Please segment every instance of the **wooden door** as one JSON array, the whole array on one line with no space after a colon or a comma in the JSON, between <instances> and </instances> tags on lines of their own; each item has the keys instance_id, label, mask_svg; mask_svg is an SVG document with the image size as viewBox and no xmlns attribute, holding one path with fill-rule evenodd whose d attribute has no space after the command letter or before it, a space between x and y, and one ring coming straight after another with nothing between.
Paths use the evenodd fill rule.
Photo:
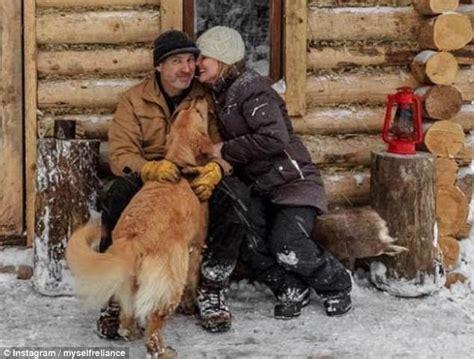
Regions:
<instances>
[{"instance_id":1,"label":"wooden door","mask_svg":"<svg viewBox=\"0 0 474 359\"><path fill-rule=\"evenodd\" d=\"M0 245L9 244L24 244L23 227L24 218L23 177L23 129L22 106L22 1L16 0L2 0L0 6L1 41L0 48L1 79L0 83L1 109L0 132L0 237Z\"/></svg>"}]
</instances>

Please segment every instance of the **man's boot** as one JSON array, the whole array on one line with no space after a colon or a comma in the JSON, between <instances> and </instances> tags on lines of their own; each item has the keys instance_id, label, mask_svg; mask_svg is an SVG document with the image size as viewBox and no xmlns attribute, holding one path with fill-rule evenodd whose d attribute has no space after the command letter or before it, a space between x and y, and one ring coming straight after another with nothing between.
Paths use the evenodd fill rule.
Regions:
<instances>
[{"instance_id":1,"label":"man's boot","mask_svg":"<svg viewBox=\"0 0 474 359\"><path fill-rule=\"evenodd\" d=\"M120 308L119 304L111 299L105 308L101 309L100 315L97 321L97 332L100 337L108 339L118 339L122 337L118 333L120 326Z\"/></svg>"},{"instance_id":2,"label":"man's boot","mask_svg":"<svg viewBox=\"0 0 474 359\"><path fill-rule=\"evenodd\" d=\"M278 302L275 306L274 311L274 315L276 319L282 319L286 320L295 318L300 316L301 312L301 309L309 304L310 291L309 288L304 289L296 287L297 288L286 288L278 294L277 299Z\"/></svg>"},{"instance_id":3,"label":"man's boot","mask_svg":"<svg viewBox=\"0 0 474 359\"><path fill-rule=\"evenodd\" d=\"M201 324L203 328L211 332L223 332L228 331L231 327L231 314L227 305L225 297L226 286L225 282L212 281L201 277L201 283L198 292L197 300L199 309Z\"/></svg>"}]
</instances>

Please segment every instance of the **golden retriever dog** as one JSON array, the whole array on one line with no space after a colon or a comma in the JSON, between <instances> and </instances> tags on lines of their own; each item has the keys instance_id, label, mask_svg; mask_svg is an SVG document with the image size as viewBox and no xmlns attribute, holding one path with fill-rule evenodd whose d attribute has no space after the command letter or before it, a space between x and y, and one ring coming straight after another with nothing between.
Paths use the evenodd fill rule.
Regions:
<instances>
[{"instance_id":1,"label":"golden retriever dog","mask_svg":"<svg viewBox=\"0 0 474 359\"><path fill-rule=\"evenodd\" d=\"M148 355L153 358L173 356L175 351L163 344L162 331L166 320L176 309L180 303L187 308L193 307L198 282L201 253L207 230L207 203L200 203L186 179L182 178L177 184L152 182L146 182L143 187L133 198L122 214L112 235L113 243L105 253L98 253L92 249L100 237L101 228L97 225L87 225L74 233L67 246L66 256L69 267L75 278L76 294L87 303L102 308L113 296L121 306L121 334L129 339L135 339L141 335L139 327L145 328L145 342ZM166 159L172 161L181 168L202 165L211 149L211 142L207 133L207 102L193 102L189 110L180 111L173 124L168 137Z\"/></svg>"}]
</instances>

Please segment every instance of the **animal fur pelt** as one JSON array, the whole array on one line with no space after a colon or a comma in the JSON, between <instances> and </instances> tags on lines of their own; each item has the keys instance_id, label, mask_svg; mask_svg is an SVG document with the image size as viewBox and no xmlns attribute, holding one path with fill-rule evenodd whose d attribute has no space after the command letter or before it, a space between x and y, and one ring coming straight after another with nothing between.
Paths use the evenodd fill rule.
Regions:
<instances>
[{"instance_id":1,"label":"animal fur pelt","mask_svg":"<svg viewBox=\"0 0 474 359\"><path fill-rule=\"evenodd\" d=\"M340 260L347 260L352 261L357 258L375 257L383 254L393 256L407 250L405 247L399 246L392 243L397 240L390 236L386 222L380 216L376 211L369 207L359 207L361 208L346 209L331 213L319 216L313 229L312 238L320 243Z\"/></svg>"},{"instance_id":2,"label":"animal fur pelt","mask_svg":"<svg viewBox=\"0 0 474 359\"><path fill-rule=\"evenodd\" d=\"M112 297L119 302L121 309L121 333L131 339L141 335L136 322L146 329L146 342L147 352L155 358L172 350L165 347L162 337L162 330L165 320L175 311L181 300L186 307L193 306L198 279L201 251L207 231L207 203L200 203L186 179L181 179L179 183L175 184L150 181L137 193L123 212L112 235L113 243L105 253L97 253L91 248L100 237L101 228L96 225L87 225L73 234L68 244L66 255L69 266L75 278L77 295L90 305L98 307L104 306ZM207 104L203 102L193 104L189 110L181 111L173 124L168 137L166 158L183 168L190 166L202 165L211 149L211 143L207 133Z\"/></svg>"}]
</instances>

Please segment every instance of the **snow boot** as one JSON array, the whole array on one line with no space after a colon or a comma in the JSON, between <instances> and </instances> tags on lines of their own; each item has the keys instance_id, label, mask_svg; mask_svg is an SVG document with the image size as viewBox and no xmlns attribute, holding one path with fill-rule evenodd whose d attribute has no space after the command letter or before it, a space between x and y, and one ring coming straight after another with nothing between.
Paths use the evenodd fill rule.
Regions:
<instances>
[{"instance_id":1,"label":"snow boot","mask_svg":"<svg viewBox=\"0 0 474 359\"><path fill-rule=\"evenodd\" d=\"M110 300L106 307L101 310L100 315L97 321L97 332L100 337L107 339L119 339L122 337L119 335L120 321L120 307L118 303Z\"/></svg>"},{"instance_id":2,"label":"snow boot","mask_svg":"<svg viewBox=\"0 0 474 359\"><path fill-rule=\"evenodd\" d=\"M309 299L310 293L309 288L302 290L299 288L286 288L286 290L279 294L277 297L278 302L275 306L274 311L274 315L276 319L282 319L286 320L298 317L301 313L301 309L309 304Z\"/></svg>"},{"instance_id":3,"label":"snow boot","mask_svg":"<svg viewBox=\"0 0 474 359\"><path fill-rule=\"evenodd\" d=\"M323 295L322 297L327 316L337 316L342 315L348 312L352 307L351 297L349 293L339 293L334 295L328 296Z\"/></svg>"},{"instance_id":4,"label":"snow boot","mask_svg":"<svg viewBox=\"0 0 474 359\"><path fill-rule=\"evenodd\" d=\"M197 299L199 310L201 325L205 330L212 332L227 332L231 327L231 314L226 303L225 294L225 285L222 283L212 281L202 278L201 285L198 291Z\"/></svg>"}]
</instances>

